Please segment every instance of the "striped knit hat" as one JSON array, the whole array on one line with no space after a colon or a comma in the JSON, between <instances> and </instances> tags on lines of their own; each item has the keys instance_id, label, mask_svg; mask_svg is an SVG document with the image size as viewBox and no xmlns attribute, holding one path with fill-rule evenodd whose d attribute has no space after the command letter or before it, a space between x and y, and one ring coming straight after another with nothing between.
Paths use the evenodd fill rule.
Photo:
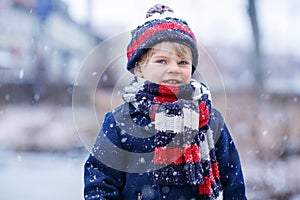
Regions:
<instances>
[{"instance_id":1,"label":"striped knit hat","mask_svg":"<svg viewBox=\"0 0 300 200\"><path fill-rule=\"evenodd\" d=\"M150 48L156 44L165 41L176 42L188 46L191 50L193 56L192 65L192 75L197 67L198 61L198 53L196 37L189 27L186 21L170 16L173 15L173 10L169 7L161 4L157 4L149 9L146 16L146 22L142 25L131 31L132 37L130 42L127 48L127 59L128 57L127 69L132 72L137 63L141 58L144 53Z\"/></svg>"}]
</instances>

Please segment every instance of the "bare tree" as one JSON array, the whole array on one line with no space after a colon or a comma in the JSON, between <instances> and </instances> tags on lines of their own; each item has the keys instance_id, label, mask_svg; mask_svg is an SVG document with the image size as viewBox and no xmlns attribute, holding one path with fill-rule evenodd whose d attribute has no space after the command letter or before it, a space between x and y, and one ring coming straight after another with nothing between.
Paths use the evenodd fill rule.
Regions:
<instances>
[{"instance_id":1,"label":"bare tree","mask_svg":"<svg viewBox=\"0 0 300 200\"><path fill-rule=\"evenodd\" d=\"M260 40L261 40L260 34L259 25L257 17L256 7L255 0L248 0L248 12L250 19L252 28L252 32L254 41L254 47L253 62L254 66L253 67L255 80L256 82L256 90L257 94L255 94L259 97L262 93L264 88L264 72L261 61L261 44Z\"/></svg>"}]
</instances>

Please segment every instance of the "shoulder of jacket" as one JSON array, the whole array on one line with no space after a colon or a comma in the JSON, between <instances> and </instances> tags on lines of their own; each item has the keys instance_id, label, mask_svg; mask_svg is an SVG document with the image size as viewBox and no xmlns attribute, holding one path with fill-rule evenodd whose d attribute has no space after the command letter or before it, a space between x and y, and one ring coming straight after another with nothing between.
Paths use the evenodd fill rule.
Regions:
<instances>
[{"instance_id":1,"label":"shoulder of jacket","mask_svg":"<svg viewBox=\"0 0 300 200\"><path fill-rule=\"evenodd\" d=\"M129 104L127 103L123 103L125 104L122 104L115 108L110 112L113 114L129 114Z\"/></svg>"},{"instance_id":2,"label":"shoulder of jacket","mask_svg":"<svg viewBox=\"0 0 300 200\"><path fill-rule=\"evenodd\" d=\"M213 132L213 136L215 143L218 141L220 135L221 135L225 121L224 123L224 119L222 115L217 109L213 108L211 113L210 126Z\"/></svg>"},{"instance_id":3,"label":"shoulder of jacket","mask_svg":"<svg viewBox=\"0 0 300 200\"><path fill-rule=\"evenodd\" d=\"M213 120L214 120L224 123L224 120L222 115L221 112L214 108L212 108L212 115L211 113Z\"/></svg>"},{"instance_id":4,"label":"shoulder of jacket","mask_svg":"<svg viewBox=\"0 0 300 200\"><path fill-rule=\"evenodd\" d=\"M109 111L104 114L104 119L102 123L103 125L107 125L107 123L116 123L116 119L117 119L121 116L122 116L126 107L125 107L124 104L121 105L115 108L114 109Z\"/></svg>"},{"instance_id":5,"label":"shoulder of jacket","mask_svg":"<svg viewBox=\"0 0 300 200\"><path fill-rule=\"evenodd\" d=\"M125 104L122 104L110 111L105 114L104 124L105 123L120 123L122 122L130 116L130 111L129 104L127 103L123 103Z\"/></svg>"}]
</instances>

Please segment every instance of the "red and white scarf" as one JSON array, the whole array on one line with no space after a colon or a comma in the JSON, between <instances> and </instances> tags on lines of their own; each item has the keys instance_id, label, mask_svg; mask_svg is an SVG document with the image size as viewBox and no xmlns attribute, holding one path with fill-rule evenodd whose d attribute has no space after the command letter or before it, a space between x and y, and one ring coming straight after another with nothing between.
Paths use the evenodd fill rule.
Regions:
<instances>
[{"instance_id":1,"label":"red and white scarf","mask_svg":"<svg viewBox=\"0 0 300 200\"><path fill-rule=\"evenodd\" d=\"M216 199L221 191L220 177L215 152L213 133L209 125L212 104L210 92L204 84L193 80L189 84L180 86L173 86L154 83L141 78L136 77L124 90L123 98L125 102L131 103L138 111L152 119L155 125L154 154L154 162L155 168L154 175L154 179L157 184L170 185L185 185L198 186L198 192L202 199Z\"/></svg>"}]
</instances>

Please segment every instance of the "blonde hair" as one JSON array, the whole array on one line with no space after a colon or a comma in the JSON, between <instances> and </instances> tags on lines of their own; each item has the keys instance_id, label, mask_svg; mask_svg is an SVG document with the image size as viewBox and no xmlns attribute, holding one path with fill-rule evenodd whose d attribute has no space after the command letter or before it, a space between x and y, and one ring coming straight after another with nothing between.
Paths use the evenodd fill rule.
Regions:
<instances>
[{"instance_id":1,"label":"blonde hair","mask_svg":"<svg viewBox=\"0 0 300 200\"><path fill-rule=\"evenodd\" d=\"M172 42L169 43L175 47L175 53L180 57L186 58L192 60L192 54L191 49L187 46L180 43ZM145 64L150 57L154 54L155 50L160 48L160 44L162 44L163 42L160 43L159 42L155 48L152 48L154 47L148 49L142 56L140 60L136 63L136 66L141 66ZM166 42L168 41L163 41Z\"/></svg>"}]
</instances>

